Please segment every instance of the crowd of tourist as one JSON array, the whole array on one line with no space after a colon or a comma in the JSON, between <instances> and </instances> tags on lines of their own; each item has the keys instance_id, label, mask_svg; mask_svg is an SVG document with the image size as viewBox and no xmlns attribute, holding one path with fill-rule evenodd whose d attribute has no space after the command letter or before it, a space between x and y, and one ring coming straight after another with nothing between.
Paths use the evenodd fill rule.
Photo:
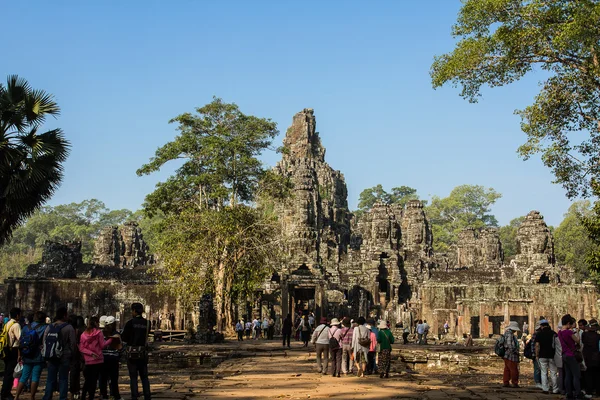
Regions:
<instances>
[{"instance_id":1,"label":"crowd of tourist","mask_svg":"<svg viewBox=\"0 0 600 400\"><path fill-rule=\"evenodd\" d=\"M144 307L139 303L134 303L131 307L133 318L126 323L121 333L117 329L115 316L92 316L85 319L81 316L69 315L66 307L59 308L52 321L44 312L39 311L24 317L19 308L13 308L7 317L0 320L0 355L4 362L5 368L0 396L0 400L18 400L26 389L29 393L31 400L35 399L43 369L47 369L47 376L44 388L43 400L51 400L54 392L59 391L59 400L67 400L70 393L70 399L94 399L99 385L101 399L121 399L118 383L121 359L126 359L130 380L131 398L138 399L138 376L141 381L145 400L151 399L148 374L147 341L151 323L143 317ZM81 387L81 377L83 373L84 383Z\"/></svg>"},{"instance_id":2,"label":"crowd of tourist","mask_svg":"<svg viewBox=\"0 0 600 400\"><path fill-rule=\"evenodd\" d=\"M519 387L519 365L522 353L524 358L532 360L534 371L534 379L536 386L546 394L552 393L556 394L560 393L566 395L566 399L580 399L591 398L595 395L600 397L600 327L597 320L593 319L589 320L581 319L577 320L567 313L561 319L555 331L548 320L543 318L536 322L533 333L529 334L521 331L516 321L511 321L495 347L496 353L504 358L504 365L503 383L505 387ZM529 330L527 325L523 330Z\"/></svg>"}]
</instances>

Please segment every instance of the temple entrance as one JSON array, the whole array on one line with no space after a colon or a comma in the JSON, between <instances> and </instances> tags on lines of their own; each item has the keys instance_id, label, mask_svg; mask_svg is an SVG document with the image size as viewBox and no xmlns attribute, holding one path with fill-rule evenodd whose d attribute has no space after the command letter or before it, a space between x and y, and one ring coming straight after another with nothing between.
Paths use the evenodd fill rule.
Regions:
<instances>
[{"instance_id":1,"label":"temple entrance","mask_svg":"<svg viewBox=\"0 0 600 400\"><path fill-rule=\"evenodd\" d=\"M307 315L311 312L316 312L315 295L315 287L303 288L295 288L292 292L292 296L290 296L290 305L289 309L294 311L294 313L299 313L303 315Z\"/></svg>"},{"instance_id":2,"label":"temple entrance","mask_svg":"<svg viewBox=\"0 0 600 400\"><path fill-rule=\"evenodd\" d=\"M473 339L481 337L480 336L480 317L478 316L475 316L471 317L471 335Z\"/></svg>"},{"instance_id":3,"label":"temple entrance","mask_svg":"<svg viewBox=\"0 0 600 400\"><path fill-rule=\"evenodd\" d=\"M491 316L490 315L489 320L492 326L492 334L497 335L503 334L502 326L504 322L504 317L502 316Z\"/></svg>"}]
</instances>

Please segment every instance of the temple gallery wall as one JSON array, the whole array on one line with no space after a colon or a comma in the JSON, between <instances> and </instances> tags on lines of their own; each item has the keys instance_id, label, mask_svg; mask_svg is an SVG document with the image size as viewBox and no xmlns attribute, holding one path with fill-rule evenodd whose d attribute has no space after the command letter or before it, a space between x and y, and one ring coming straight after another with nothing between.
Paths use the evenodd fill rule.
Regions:
<instances>
[{"instance_id":1,"label":"temple gallery wall","mask_svg":"<svg viewBox=\"0 0 600 400\"><path fill-rule=\"evenodd\" d=\"M421 201L411 201L403 208L379 203L358 219L349 210L344 175L327 164L312 109L305 109L295 115L283 141L287 150L275 168L277 173L290 178L294 185L292 198L275 205L288 240L287 251L291 262L280 266L251 301L238 307L239 317L251 315L271 315L279 319L292 312L314 312L318 316L380 316L395 325L401 322L408 324L419 318L426 319L435 330L448 321L452 335L471 333L474 337L486 337L498 333L509 320L530 323L543 315L556 325L560 316L568 311L578 317L600 316L595 286L575 281L573 271L555 262L553 237L540 212L530 211L517 232L517 256L508 264L504 262L502 247L496 228L468 229L460 233L456 251L451 254L434 254L432 230ZM90 315L101 313L123 314L134 300L143 302L152 318L157 319L159 314L174 313L177 327L182 328L187 322L208 323L211 313L209 299L199 300L193 312L185 312L174 298L157 294L155 284L146 272L155 262L137 224L105 229L97 240L92 264L82 264L79 243L47 243L42 261L29 267L25 277L7 279L3 285L5 308L15 305L25 310L43 309L49 312L66 303L74 313Z\"/></svg>"}]
</instances>

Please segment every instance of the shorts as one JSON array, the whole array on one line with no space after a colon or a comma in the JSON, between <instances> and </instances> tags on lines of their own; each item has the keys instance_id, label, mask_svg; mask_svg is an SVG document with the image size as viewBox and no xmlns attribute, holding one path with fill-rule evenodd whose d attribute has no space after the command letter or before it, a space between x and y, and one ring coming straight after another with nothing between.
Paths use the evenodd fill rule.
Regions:
<instances>
[{"instance_id":1,"label":"shorts","mask_svg":"<svg viewBox=\"0 0 600 400\"><path fill-rule=\"evenodd\" d=\"M31 381L35 383L39 383L42 370L44 366L44 363L24 363L23 365L22 374L19 380L20 383L27 383L31 377Z\"/></svg>"}]
</instances>

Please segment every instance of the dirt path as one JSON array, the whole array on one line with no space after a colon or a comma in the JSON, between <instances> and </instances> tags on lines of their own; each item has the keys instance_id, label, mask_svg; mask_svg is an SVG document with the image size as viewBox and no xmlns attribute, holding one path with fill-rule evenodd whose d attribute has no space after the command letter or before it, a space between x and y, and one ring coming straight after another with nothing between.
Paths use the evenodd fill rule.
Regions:
<instances>
[{"instance_id":1,"label":"dirt path","mask_svg":"<svg viewBox=\"0 0 600 400\"><path fill-rule=\"evenodd\" d=\"M405 365L398 361L394 361L390 378L382 379L375 375L362 378L348 375L337 379L329 375L316 374L315 352L301 348L295 343L291 350L282 350L278 343L257 342L249 341L241 344L233 343L210 347L222 355L229 351L229 355L215 368L197 367L183 368L172 372L167 370L151 377L154 399L179 399L183 400L204 399L377 399L457 399L461 400L474 399L510 400L519 399L552 399L561 397L544 395L531 384L530 364L523 364L523 389L503 389L500 384L500 372L497 366L492 367L470 368L466 371L452 371L447 369L433 368L420 371L407 371Z\"/></svg>"}]
</instances>

